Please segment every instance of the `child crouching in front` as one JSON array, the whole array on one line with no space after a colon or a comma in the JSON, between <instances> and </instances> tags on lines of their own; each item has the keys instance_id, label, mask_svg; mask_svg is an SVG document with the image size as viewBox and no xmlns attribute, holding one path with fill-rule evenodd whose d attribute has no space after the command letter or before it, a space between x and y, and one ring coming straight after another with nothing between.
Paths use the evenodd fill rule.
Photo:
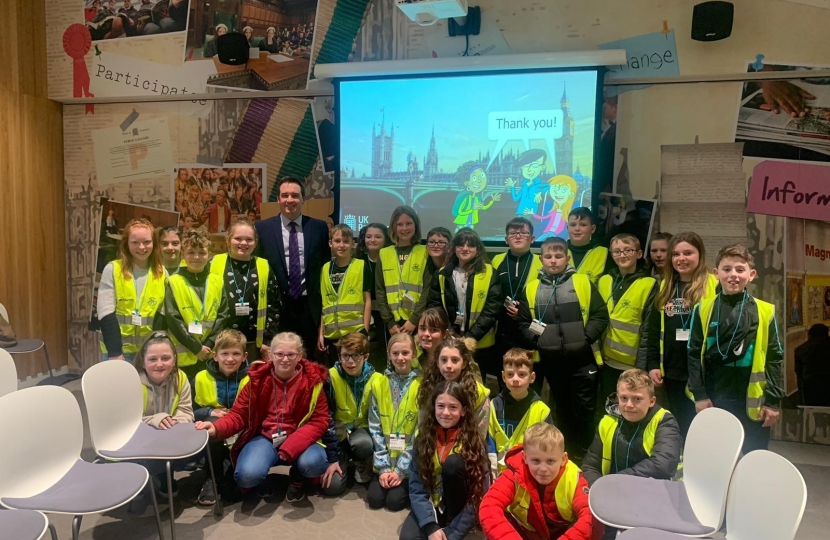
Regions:
<instances>
[{"instance_id":1,"label":"child crouching in front","mask_svg":"<svg viewBox=\"0 0 830 540\"><path fill-rule=\"evenodd\" d=\"M158 331L151 334L136 355L134 365L139 373L143 394L143 414L142 421L157 429L168 429L179 423L194 422L190 385L184 372L178 369L175 347L169 336L164 331ZM165 473L157 474L161 486L159 492L166 496L168 491ZM175 479L172 484L173 496L178 492Z\"/></svg>"},{"instance_id":2,"label":"child crouching in front","mask_svg":"<svg viewBox=\"0 0 830 540\"><path fill-rule=\"evenodd\" d=\"M537 423L526 430L523 444L509 451L506 457L507 468L495 482L482 501L479 513L482 530L488 540L587 540L596 537L594 522L588 503L589 487L579 468L567 458L562 433L555 427L545 423Z\"/></svg>"}]
</instances>

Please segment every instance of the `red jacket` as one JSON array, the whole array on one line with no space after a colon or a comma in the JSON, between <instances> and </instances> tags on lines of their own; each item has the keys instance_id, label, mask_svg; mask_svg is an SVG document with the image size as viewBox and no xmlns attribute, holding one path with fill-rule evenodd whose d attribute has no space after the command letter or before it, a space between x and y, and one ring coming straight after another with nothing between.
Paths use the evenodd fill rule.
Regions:
<instances>
[{"instance_id":1,"label":"red jacket","mask_svg":"<svg viewBox=\"0 0 830 540\"><path fill-rule=\"evenodd\" d=\"M308 413L314 386L327 380L329 371L323 366L302 358L298 364L296 375L286 382L281 381L275 377L272 362L254 362L248 370L250 381L243 389L228 414L214 423L218 439L222 440L241 432L231 451L231 458L234 464L242 448L254 437L259 435L270 408L280 406L279 414L283 421L281 428L289 434L280 447L280 453L286 455L291 463L303 452L323 436L329 425L329 412L325 392L321 390L313 414L304 425L298 428L299 421Z\"/></svg>"},{"instance_id":2,"label":"red jacket","mask_svg":"<svg viewBox=\"0 0 830 540\"><path fill-rule=\"evenodd\" d=\"M554 481L544 489L544 503L540 502L538 484L533 478L524 460L523 446L519 445L508 452L505 459L507 467L490 488L482 500L479 511L480 522L486 538L493 540L588 540L601 538L602 528L595 530L594 521L588 502L588 485L581 473L574 495L572 506L575 519L574 523L566 522L559 513L554 495L556 487L565 469L566 457L559 474ZM534 531L526 530L505 510L513 503L517 482L532 496L527 518ZM556 526L548 527L553 522Z\"/></svg>"}]
</instances>

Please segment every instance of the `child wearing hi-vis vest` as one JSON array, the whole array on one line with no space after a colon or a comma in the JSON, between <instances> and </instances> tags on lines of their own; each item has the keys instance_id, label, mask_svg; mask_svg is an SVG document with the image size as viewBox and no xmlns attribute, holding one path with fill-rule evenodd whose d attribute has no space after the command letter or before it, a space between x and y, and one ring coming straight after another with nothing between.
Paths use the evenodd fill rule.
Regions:
<instances>
[{"instance_id":1,"label":"child wearing hi-vis vest","mask_svg":"<svg viewBox=\"0 0 830 540\"><path fill-rule=\"evenodd\" d=\"M190 230L185 233L182 242L183 258L186 264L176 275L170 276L166 289L164 308L164 319L165 325L176 347L179 368L186 374L189 380L194 380L197 373L205 368L205 361L210 355L217 334L223 329L228 319L229 310L221 278L212 274L206 267L210 242L208 235L202 231Z\"/></svg>"},{"instance_id":2,"label":"child wearing hi-vis vest","mask_svg":"<svg viewBox=\"0 0 830 540\"><path fill-rule=\"evenodd\" d=\"M491 450L491 466L496 474L505 468L504 457L506 452L522 443L526 432L529 427L540 422L553 423L550 414L550 409L530 386L535 380L533 369L532 352L518 348L512 348L504 355L502 377L506 387L491 402L488 434L494 446Z\"/></svg>"},{"instance_id":3,"label":"child wearing hi-vis vest","mask_svg":"<svg viewBox=\"0 0 830 540\"><path fill-rule=\"evenodd\" d=\"M563 434L554 426L540 422L527 429L523 444L509 451L506 458L507 468L483 498L479 513L482 530L488 540L589 540L598 536L599 530L591 513L588 501L589 487L579 468L567 457Z\"/></svg>"},{"instance_id":4,"label":"child wearing hi-vis vest","mask_svg":"<svg viewBox=\"0 0 830 540\"><path fill-rule=\"evenodd\" d=\"M602 340L602 352L604 367L600 373L599 394L600 404L604 403L606 398L615 391L619 377L626 370L634 366L645 370L647 353L647 322L657 290L656 281L644 266L642 257L643 253L637 236L622 232L611 239L611 255L617 266L599 279L598 289L608 308L610 319L609 326Z\"/></svg>"},{"instance_id":5,"label":"child wearing hi-vis vest","mask_svg":"<svg viewBox=\"0 0 830 540\"><path fill-rule=\"evenodd\" d=\"M339 359L329 371L330 384L326 387L330 413L333 418L339 456L338 463L331 462L322 479L322 487L326 496L339 496L345 489L349 461L355 463L354 479L356 483L367 484L371 478L370 461L373 449L372 439L368 429L368 419L369 403L372 383L381 377L368 361L370 350L370 342L366 335L359 333L351 333L339 339L337 346Z\"/></svg>"},{"instance_id":6,"label":"child wearing hi-vis vest","mask_svg":"<svg viewBox=\"0 0 830 540\"><path fill-rule=\"evenodd\" d=\"M246 348L247 342L244 333L230 329L221 332L216 339L214 358L206 360L206 369L197 374L195 380L195 403L197 407L194 413L196 421L215 421L225 416L232 407L241 391L250 382L247 373L248 365ZM220 476L218 490L224 495L228 494L232 485L233 467L223 475L225 460L230 458L229 448L233 442L233 438L227 440L209 442L214 471ZM196 501L201 505L211 505L215 504L216 488L211 479L207 478Z\"/></svg>"},{"instance_id":7,"label":"child wearing hi-vis vest","mask_svg":"<svg viewBox=\"0 0 830 540\"><path fill-rule=\"evenodd\" d=\"M541 258L543 269L540 279L529 281L519 298L518 324L523 334L539 353L536 371L547 379L556 409L557 425L563 432L569 453L575 459L581 459L593 436L593 416L596 404L597 376L602 360L599 349L600 340L608 325L609 318L607 309L599 293L586 275L577 273L569 263L567 244L559 237L546 238L541 247Z\"/></svg>"},{"instance_id":8,"label":"child wearing hi-vis vest","mask_svg":"<svg viewBox=\"0 0 830 540\"><path fill-rule=\"evenodd\" d=\"M408 484L409 467L412 457L412 444L418 420L418 406L417 397L421 381L421 370L413 368L415 352L414 339L408 334L400 333L390 337L388 345L388 360L390 365L383 376L373 380L369 413L369 429L374 441L373 469L375 473L368 487L367 501L371 509L387 508L391 511L402 511L409 501Z\"/></svg>"},{"instance_id":9,"label":"child wearing hi-vis vest","mask_svg":"<svg viewBox=\"0 0 830 540\"><path fill-rule=\"evenodd\" d=\"M746 287L756 276L753 257L745 246L736 244L723 247L717 254L715 274L722 288L715 298L704 298L693 310L688 350L689 389L694 398L696 413L710 407L719 407L731 412L741 421L745 434L743 453L768 447L771 426L779 419L780 401L784 396L782 381L782 368L783 354L772 304L757 299L747 292Z\"/></svg>"},{"instance_id":10,"label":"child wearing hi-vis vest","mask_svg":"<svg viewBox=\"0 0 830 540\"><path fill-rule=\"evenodd\" d=\"M353 259L352 254L354 243L353 231L346 225L338 224L331 228L329 244L335 255L334 259L323 266L321 273L322 316L319 331L317 347L321 352L327 351L330 365L334 365L338 359L336 341L350 333L360 332L368 336L370 326L372 305L371 296L372 281L370 268L360 259Z\"/></svg>"},{"instance_id":11,"label":"child wearing hi-vis vest","mask_svg":"<svg viewBox=\"0 0 830 540\"><path fill-rule=\"evenodd\" d=\"M608 249L597 244L592 237L596 230L596 226L593 215L590 209L585 207L579 207L571 211L568 216L568 256L577 273L586 275L593 284L597 284L598 280L605 272L608 256Z\"/></svg>"},{"instance_id":12,"label":"child wearing hi-vis vest","mask_svg":"<svg viewBox=\"0 0 830 540\"><path fill-rule=\"evenodd\" d=\"M142 421L157 429L167 429L178 423L194 422L191 394L191 387L184 373L178 369L174 343L164 331L156 331L149 336L138 351L133 362L141 380L144 403ZM166 497L168 490L166 473L157 471L159 462L142 463L159 479L159 492ZM177 495L178 489L174 479L172 485L173 496Z\"/></svg>"}]
</instances>

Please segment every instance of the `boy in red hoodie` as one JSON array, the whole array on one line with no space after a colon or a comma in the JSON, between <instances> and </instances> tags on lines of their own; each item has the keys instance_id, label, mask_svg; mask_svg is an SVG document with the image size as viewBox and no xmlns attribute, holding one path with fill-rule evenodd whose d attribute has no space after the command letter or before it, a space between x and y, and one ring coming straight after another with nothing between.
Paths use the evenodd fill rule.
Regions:
<instances>
[{"instance_id":1,"label":"boy in red hoodie","mask_svg":"<svg viewBox=\"0 0 830 540\"><path fill-rule=\"evenodd\" d=\"M508 452L505 460L507 467L483 498L479 512L480 522L485 536L490 540L590 540L601 535L601 529L596 530L588 502L589 488L578 467L568 460L567 454L564 450L564 437L556 427L545 423L537 423L526 430L523 446L519 445Z\"/></svg>"},{"instance_id":2,"label":"boy in red hoodie","mask_svg":"<svg viewBox=\"0 0 830 540\"><path fill-rule=\"evenodd\" d=\"M195 428L207 430L213 439L223 440L241 433L231 450L231 459L235 466L234 479L243 490L259 487L258 493L265 498L273 494L273 485L267 482L268 471L275 465L291 465L291 482L285 499L291 502L301 501L305 496L304 479L319 478L328 467L325 449L316 443L328 429L330 420L327 400L322 388L328 377L328 372L324 366L306 360L301 338L297 334L286 332L275 335L271 343L270 356L272 362L253 362L248 371L250 382L241 392L230 411L216 422L197 422Z\"/></svg>"}]
</instances>

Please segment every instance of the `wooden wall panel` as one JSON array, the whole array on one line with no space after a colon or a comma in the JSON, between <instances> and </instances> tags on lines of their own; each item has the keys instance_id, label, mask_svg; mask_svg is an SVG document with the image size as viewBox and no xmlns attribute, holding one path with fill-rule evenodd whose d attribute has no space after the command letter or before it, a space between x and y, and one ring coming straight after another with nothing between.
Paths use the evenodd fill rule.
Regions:
<instances>
[{"instance_id":1,"label":"wooden wall panel","mask_svg":"<svg viewBox=\"0 0 830 540\"><path fill-rule=\"evenodd\" d=\"M4 303L18 337L39 337L47 343L53 368L57 369L67 364L67 295L63 167L62 105L47 99L46 51L43 30L46 2L44 1L5 2L4 17L0 18L0 58L4 58L4 75L0 80L0 212L0 303ZM36 354L16 357L19 377L23 378L47 372L43 353Z\"/></svg>"}]
</instances>

